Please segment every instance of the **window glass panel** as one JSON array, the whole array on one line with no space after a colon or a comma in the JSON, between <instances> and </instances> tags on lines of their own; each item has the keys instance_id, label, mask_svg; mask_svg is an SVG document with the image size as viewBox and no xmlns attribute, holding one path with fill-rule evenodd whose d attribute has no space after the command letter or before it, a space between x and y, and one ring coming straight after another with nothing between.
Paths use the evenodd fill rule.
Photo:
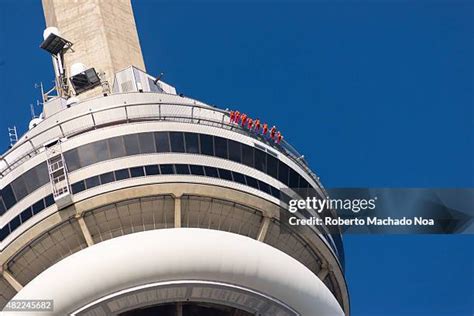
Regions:
<instances>
[{"instance_id":1,"label":"window glass panel","mask_svg":"<svg viewBox=\"0 0 474 316\"><path fill-rule=\"evenodd\" d=\"M232 181L232 176L231 171L224 169L218 169L219 173L221 179Z\"/></svg>"},{"instance_id":2,"label":"window glass panel","mask_svg":"<svg viewBox=\"0 0 474 316\"><path fill-rule=\"evenodd\" d=\"M13 193L12 189L10 185L8 185L2 189L1 194L5 205L7 209L11 208L17 202Z\"/></svg>"},{"instance_id":3,"label":"window glass panel","mask_svg":"<svg viewBox=\"0 0 474 316\"><path fill-rule=\"evenodd\" d=\"M88 144L78 147L78 152L80 164L81 168L82 167L88 166L97 162L97 156L94 150L94 148L93 144Z\"/></svg>"},{"instance_id":4,"label":"window glass panel","mask_svg":"<svg viewBox=\"0 0 474 316\"><path fill-rule=\"evenodd\" d=\"M200 134L200 144L201 154L206 155L214 156L214 152L213 137L209 135L204 134Z\"/></svg>"},{"instance_id":5,"label":"window glass panel","mask_svg":"<svg viewBox=\"0 0 474 316\"><path fill-rule=\"evenodd\" d=\"M214 136L214 146L215 156L227 159L228 158L227 147L227 139L216 136Z\"/></svg>"},{"instance_id":6,"label":"window glass panel","mask_svg":"<svg viewBox=\"0 0 474 316\"><path fill-rule=\"evenodd\" d=\"M127 179L130 177L128 169L122 169L114 172L115 173L115 177L117 181Z\"/></svg>"},{"instance_id":7,"label":"window glass panel","mask_svg":"<svg viewBox=\"0 0 474 316\"><path fill-rule=\"evenodd\" d=\"M121 136L117 136L119 137L114 137L107 140L109 150L111 159L112 158L117 158L126 156L126 154L123 137Z\"/></svg>"},{"instance_id":8,"label":"window glass panel","mask_svg":"<svg viewBox=\"0 0 474 316\"><path fill-rule=\"evenodd\" d=\"M73 194L75 194L81 192L85 190L85 185L84 181L80 181L71 185L71 187Z\"/></svg>"},{"instance_id":9,"label":"window glass panel","mask_svg":"<svg viewBox=\"0 0 474 316\"><path fill-rule=\"evenodd\" d=\"M115 181L114 173L113 172L109 172L100 175L100 180L101 184L105 184L110 183Z\"/></svg>"},{"instance_id":10,"label":"window glass panel","mask_svg":"<svg viewBox=\"0 0 474 316\"><path fill-rule=\"evenodd\" d=\"M46 185L44 184L49 184L50 181L49 176L47 165L47 163L45 162L43 162L35 168L36 170L40 185L41 186Z\"/></svg>"},{"instance_id":11,"label":"window glass panel","mask_svg":"<svg viewBox=\"0 0 474 316\"><path fill-rule=\"evenodd\" d=\"M37 214L43 210L44 210L45 206L43 198L42 200L37 201L32 207L33 214Z\"/></svg>"},{"instance_id":12,"label":"window glass panel","mask_svg":"<svg viewBox=\"0 0 474 316\"><path fill-rule=\"evenodd\" d=\"M271 195L275 197L276 198L280 199L280 191L277 189L273 187L270 187L271 191Z\"/></svg>"},{"instance_id":13,"label":"window glass panel","mask_svg":"<svg viewBox=\"0 0 474 316\"><path fill-rule=\"evenodd\" d=\"M255 164L255 168L261 171L266 172L266 153L258 149L254 149Z\"/></svg>"},{"instance_id":14,"label":"window glass panel","mask_svg":"<svg viewBox=\"0 0 474 316\"><path fill-rule=\"evenodd\" d=\"M242 163L248 166L253 168L254 166L254 152L253 154L254 149L253 147L243 144L241 145L242 149Z\"/></svg>"},{"instance_id":15,"label":"window glass panel","mask_svg":"<svg viewBox=\"0 0 474 316\"><path fill-rule=\"evenodd\" d=\"M18 216L15 217L11 220L9 224L10 230L10 232L12 232L21 225L20 217Z\"/></svg>"},{"instance_id":16,"label":"window glass panel","mask_svg":"<svg viewBox=\"0 0 474 316\"><path fill-rule=\"evenodd\" d=\"M92 146L93 150L97 157L97 162L99 162L107 160L110 158L106 140L102 140L100 141L99 141L92 143Z\"/></svg>"},{"instance_id":17,"label":"window glass panel","mask_svg":"<svg viewBox=\"0 0 474 316\"><path fill-rule=\"evenodd\" d=\"M162 164L164 165L160 165L160 168L161 174L174 174L174 168L172 164Z\"/></svg>"},{"instance_id":18,"label":"window glass panel","mask_svg":"<svg viewBox=\"0 0 474 316\"><path fill-rule=\"evenodd\" d=\"M264 192L268 194L270 194L270 186L268 184L261 181L258 181L259 189Z\"/></svg>"},{"instance_id":19,"label":"window glass panel","mask_svg":"<svg viewBox=\"0 0 474 316\"><path fill-rule=\"evenodd\" d=\"M236 172L232 172L234 181L239 183L242 184L246 185L245 176L243 174Z\"/></svg>"},{"instance_id":20,"label":"window glass panel","mask_svg":"<svg viewBox=\"0 0 474 316\"><path fill-rule=\"evenodd\" d=\"M278 159L269 154L267 154L267 174L276 179L278 179Z\"/></svg>"},{"instance_id":21,"label":"window glass panel","mask_svg":"<svg viewBox=\"0 0 474 316\"><path fill-rule=\"evenodd\" d=\"M19 201L23 198L28 194L25 181L24 180L22 176L20 176L11 183L12 188L15 194L16 200Z\"/></svg>"},{"instance_id":22,"label":"window glass panel","mask_svg":"<svg viewBox=\"0 0 474 316\"><path fill-rule=\"evenodd\" d=\"M55 203L54 198L52 194L51 194L47 196L46 196L44 200L45 200L45 206L48 207L54 204Z\"/></svg>"},{"instance_id":23,"label":"window glass panel","mask_svg":"<svg viewBox=\"0 0 474 316\"><path fill-rule=\"evenodd\" d=\"M127 156L128 155L135 155L140 153L139 145L138 140L138 136L135 134L131 135L127 135L123 136L124 140L125 148Z\"/></svg>"},{"instance_id":24,"label":"window glass panel","mask_svg":"<svg viewBox=\"0 0 474 316\"><path fill-rule=\"evenodd\" d=\"M31 207L29 207L20 214L21 222L24 223L33 216L33 215Z\"/></svg>"},{"instance_id":25,"label":"window glass panel","mask_svg":"<svg viewBox=\"0 0 474 316\"><path fill-rule=\"evenodd\" d=\"M6 208L3 201L3 199L0 195L0 216L4 214L6 210Z\"/></svg>"},{"instance_id":26,"label":"window glass panel","mask_svg":"<svg viewBox=\"0 0 474 316\"><path fill-rule=\"evenodd\" d=\"M288 186L289 184L289 169L287 165L280 161L279 162L279 166L278 179L284 184Z\"/></svg>"},{"instance_id":27,"label":"window glass panel","mask_svg":"<svg viewBox=\"0 0 474 316\"><path fill-rule=\"evenodd\" d=\"M5 226L4 227L0 229L0 241L2 241L8 236L10 232L9 231L9 226L7 225Z\"/></svg>"},{"instance_id":28,"label":"window glass panel","mask_svg":"<svg viewBox=\"0 0 474 316\"><path fill-rule=\"evenodd\" d=\"M248 176L246 176L247 184L248 185L256 189L259 189L257 180L255 178Z\"/></svg>"},{"instance_id":29,"label":"window glass panel","mask_svg":"<svg viewBox=\"0 0 474 316\"><path fill-rule=\"evenodd\" d=\"M241 145L240 143L232 140L228 140L229 158L231 160L236 162L241 163L242 160Z\"/></svg>"},{"instance_id":30,"label":"window glass panel","mask_svg":"<svg viewBox=\"0 0 474 316\"><path fill-rule=\"evenodd\" d=\"M68 170L69 171L71 172L81 168L80 162L79 159L78 150L77 148L68 151L63 154L65 159Z\"/></svg>"},{"instance_id":31,"label":"window glass panel","mask_svg":"<svg viewBox=\"0 0 474 316\"><path fill-rule=\"evenodd\" d=\"M189 153L199 153L199 149L198 134L192 133L184 133L186 146L186 152Z\"/></svg>"},{"instance_id":32,"label":"window glass panel","mask_svg":"<svg viewBox=\"0 0 474 316\"><path fill-rule=\"evenodd\" d=\"M140 153L154 153L156 152L155 147L155 141L153 135L153 133L139 133L138 136L140 149Z\"/></svg>"},{"instance_id":33,"label":"window glass panel","mask_svg":"<svg viewBox=\"0 0 474 316\"><path fill-rule=\"evenodd\" d=\"M172 152L185 152L184 147L183 133L181 132L170 132L169 134L170 136L170 140Z\"/></svg>"},{"instance_id":34,"label":"window glass panel","mask_svg":"<svg viewBox=\"0 0 474 316\"><path fill-rule=\"evenodd\" d=\"M170 146L169 142L168 133L166 132L156 132L154 133L155 137L155 141L157 150L157 152L170 152Z\"/></svg>"},{"instance_id":35,"label":"window glass panel","mask_svg":"<svg viewBox=\"0 0 474 316\"><path fill-rule=\"evenodd\" d=\"M195 165L190 165L191 174L195 175L199 175L203 176L204 175L204 171L203 166Z\"/></svg>"},{"instance_id":36,"label":"window glass panel","mask_svg":"<svg viewBox=\"0 0 474 316\"><path fill-rule=\"evenodd\" d=\"M209 167L205 166L204 168L206 176L210 177L214 177L216 178L220 177L218 175L217 169L213 167Z\"/></svg>"},{"instance_id":37,"label":"window glass panel","mask_svg":"<svg viewBox=\"0 0 474 316\"><path fill-rule=\"evenodd\" d=\"M35 190L40 187L38 176L36 171L36 167L33 168L29 170L25 173L24 172L23 176L26 180L27 178L26 185L28 193L31 193Z\"/></svg>"},{"instance_id":38,"label":"window glass panel","mask_svg":"<svg viewBox=\"0 0 474 316\"><path fill-rule=\"evenodd\" d=\"M94 176L85 180L87 190L92 188L100 185L100 181L98 176Z\"/></svg>"},{"instance_id":39,"label":"window glass panel","mask_svg":"<svg viewBox=\"0 0 474 316\"><path fill-rule=\"evenodd\" d=\"M143 167L132 167L134 168L130 168L130 171L131 177L143 177L145 175L144 172Z\"/></svg>"},{"instance_id":40,"label":"window glass panel","mask_svg":"<svg viewBox=\"0 0 474 316\"><path fill-rule=\"evenodd\" d=\"M294 188L298 188L299 186L299 176L297 172L292 169L290 169L290 180L289 187Z\"/></svg>"},{"instance_id":41,"label":"window glass panel","mask_svg":"<svg viewBox=\"0 0 474 316\"><path fill-rule=\"evenodd\" d=\"M151 175L158 175L159 173L159 169L158 165L147 165L149 166L145 166L145 169L146 175L150 176Z\"/></svg>"},{"instance_id":42,"label":"window glass panel","mask_svg":"<svg viewBox=\"0 0 474 316\"><path fill-rule=\"evenodd\" d=\"M190 174L188 165L186 164L175 164L176 172L178 174Z\"/></svg>"}]
</instances>

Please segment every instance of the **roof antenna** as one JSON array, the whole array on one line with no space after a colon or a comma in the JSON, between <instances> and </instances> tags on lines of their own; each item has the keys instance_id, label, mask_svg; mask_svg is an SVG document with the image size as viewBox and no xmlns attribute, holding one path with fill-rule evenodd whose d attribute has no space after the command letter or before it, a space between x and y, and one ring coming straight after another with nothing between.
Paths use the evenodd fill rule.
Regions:
<instances>
[{"instance_id":1,"label":"roof antenna","mask_svg":"<svg viewBox=\"0 0 474 316\"><path fill-rule=\"evenodd\" d=\"M155 85L158 85L158 80L159 82L164 75L163 71L161 74L160 72L160 75L153 81Z\"/></svg>"}]
</instances>

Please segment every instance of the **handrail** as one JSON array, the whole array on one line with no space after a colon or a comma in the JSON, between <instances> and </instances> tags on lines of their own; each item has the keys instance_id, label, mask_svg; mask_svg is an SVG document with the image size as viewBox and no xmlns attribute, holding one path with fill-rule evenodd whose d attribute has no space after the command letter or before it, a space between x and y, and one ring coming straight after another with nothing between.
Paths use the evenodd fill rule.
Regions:
<instances>
[{"instance_id":1,"label":"handrail","mask_svg":"<svg viewBox=\"0 0 474 316\"><path fill-rule=\"evenodd\" d=\"M62 137L72 137L100 127L114 125L132 121L145 121L166 120L218 127L234 131L251 137L265 143L275 149L289 158L304 170L317 183L321 190L325 191L318 178L311 170L296 149L283 139L280 144L273 143L257 133L248 130L243 128L239 125L225 122L225 118L229 116L229 112L221 109L207 106L197 105L192 105L168 102L147 102L146 103L120 104L113 107L109 107L86 112L82 114L75 116L61 122L57 122L49 128L25 140L25 142L8 152L1 158L7 164L0 172L0 178L2 178L21 164L25 160L34 156L38 153L42 145L35 147L33 143L34 139L39 137L57 127L59 128ZM103 124L97 124L94 115L100 113L113 110L121 109L123 108L125 112L125 117L115 120L108 121ZM159 108L155 116L149 114L142 116L130 116L129 109L145 105L157 105ZM92 119L93 125L76 130L69 131L69 133L64 132L64 125L88 116ZM191 116L170 115L162 114L162 106L174 106L191 108ZM5 159L8 155L12 154L26 142L30 144L31 148L23 155L9 163ZM195 109L201 109L208 111L216 112L223 116L217 120L213 120L209 117L196 115Z\"/></svg>"}]
</instances>

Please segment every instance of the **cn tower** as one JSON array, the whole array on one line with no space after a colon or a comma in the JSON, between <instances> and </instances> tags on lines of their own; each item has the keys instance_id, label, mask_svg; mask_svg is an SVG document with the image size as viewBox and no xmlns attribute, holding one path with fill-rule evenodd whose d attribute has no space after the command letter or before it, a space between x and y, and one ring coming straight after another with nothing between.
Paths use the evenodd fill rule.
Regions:
<instances>
[{"instance_id":1,"label":"cn tower","mask_svg":"<svg viewBox=\"0 0 474 316\"><path fill-rule=\"evenodd\" d=\"M323 227L291 228L280 216L287 192L297 188L312 188L323 197L327 195L318 178L295 149L268 126L267 133L248 112L244 119L238 109L224 110L180 94L158 74L146 71L130 0L42 0L47 27L37 52L52 60L56 78L54 88L43 93L43 113L30 122L29 130L0 158L0 309L5 308L5 315L184 315L245 316L249 315L288 316L333 316L350 314L348 291L344 275L344 256L340 234L330 233ZM26 302L30 300L50 301L52 305L48 311L21 310L12 311L10 302Z\"/></svg>"}]
</instances>

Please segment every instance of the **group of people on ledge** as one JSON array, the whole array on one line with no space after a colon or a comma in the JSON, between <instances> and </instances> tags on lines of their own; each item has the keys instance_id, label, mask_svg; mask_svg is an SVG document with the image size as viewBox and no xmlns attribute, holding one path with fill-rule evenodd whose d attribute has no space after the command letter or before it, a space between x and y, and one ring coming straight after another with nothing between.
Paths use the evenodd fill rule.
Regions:
<instances>
[{"instance_id":1,"label":"group of people on ledge","mask_svg":"<svg viewBox=\"0 0 474 316\"><path fill-rule=\"evenodd\" d=\"M283 137L280 131L277 131L276 127L274 126L269 129L267 123L261 124L260 119L253 119L249 117L245 114L238 111L230 111L230 122L234 124L240 125L241 127L257 134L263 135L265 138L270 139L276 143L276 144L280 144L283 139Z\"/></svg>"}]
</instances>

